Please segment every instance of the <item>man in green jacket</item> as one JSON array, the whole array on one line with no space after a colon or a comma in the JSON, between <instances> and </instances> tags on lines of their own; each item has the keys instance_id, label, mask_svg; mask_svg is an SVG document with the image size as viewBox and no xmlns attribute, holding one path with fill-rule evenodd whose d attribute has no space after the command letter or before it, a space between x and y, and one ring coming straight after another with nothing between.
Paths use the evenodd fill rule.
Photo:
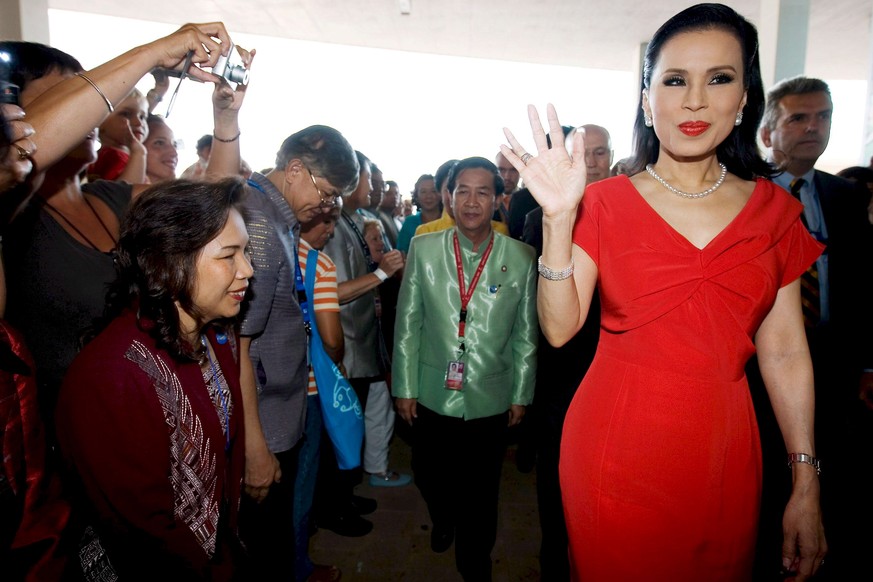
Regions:
<instances>
[{"instance_id":1,"label":"man in green jacket","mask_svg":"<svg viewBox=\"0 0 873 582\"><path fill-rule=\"evenodd\" d=\"M504 186L496 166L486 158L474 157L458 162L449 179L456 227L413 238L398 302L393 369L393 390L399 415L412 426L414 440L412 464L416 482L428 506L433 525L431 547L436 552L446 551L455 538L457 568L465 580L491 580L491 553L496 539L498 492L508 426L518 424L532 398L536 368L537 326L535 264L533 247L492 231L491 217Z\"/></svg>"}]
</instances>

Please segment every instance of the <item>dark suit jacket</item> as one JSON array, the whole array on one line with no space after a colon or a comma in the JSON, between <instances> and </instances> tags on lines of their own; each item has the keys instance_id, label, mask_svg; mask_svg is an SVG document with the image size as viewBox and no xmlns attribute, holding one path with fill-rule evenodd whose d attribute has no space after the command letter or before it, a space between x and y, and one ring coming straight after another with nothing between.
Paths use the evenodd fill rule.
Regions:
<instances>
[{"instance_id":1,"label":"dark suit jacket","mask_svg":"<svg viewBox=\"0 0 873 582\"><path fill-rule=\"evenodd\" d=\"M523 240L523 233L526 217L532 210L540 206L527 188L522 188L513 194L509 210L508 225L510 236L518 240Z\"/></svg>"},{"instance_id":2,"label":"dark suit jacket","mask_svg":"<svg viewBox=\"0 0 873 582\"><path fill-rule=\"evenodd\" d=\"M543 209L538 206L527 213L523 224L523 228L521 240L532 246L538 250L538 255L542 253L543 237L543 230L542 226L543 216Z\"/></svg>"},{"instance_id":3,"label":"dark suit jacket","mask_svg":"<svg viewBox=\"0 0 873 582\"><path fill-rule=\"evenodd\" d=\"M828 233L827 249L829 265L830 321L815 330L810 338L814 360L825 355L840 362L840 367L847 363L853 374L858 374L862 368L873 369L873 326L873 303L869 283L873 270L873 238L866 211L871 194L864 186L824 172L816 171L814 181L820 197L822 210ZM822 339L826 339L829 345L819 345Z\"/></svg>"}]
</instances>

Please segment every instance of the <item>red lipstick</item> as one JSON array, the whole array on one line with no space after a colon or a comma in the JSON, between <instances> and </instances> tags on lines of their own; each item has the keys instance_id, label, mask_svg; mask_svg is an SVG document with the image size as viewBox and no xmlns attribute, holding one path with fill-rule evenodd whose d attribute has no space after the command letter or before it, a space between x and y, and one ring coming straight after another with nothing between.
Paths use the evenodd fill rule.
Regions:
<instances>
[{"instance_id":1,"label":"red lipstick","mask_svg":"<svg viewBox=\"0 0 873 582\"><path fill-rule=\"evenodd\" d=\"M680 131L689 136L697 136L702 134L709 128L711 124L703 121L690 121L680 124L679 127Z\"/></svg>"}]
</instances>

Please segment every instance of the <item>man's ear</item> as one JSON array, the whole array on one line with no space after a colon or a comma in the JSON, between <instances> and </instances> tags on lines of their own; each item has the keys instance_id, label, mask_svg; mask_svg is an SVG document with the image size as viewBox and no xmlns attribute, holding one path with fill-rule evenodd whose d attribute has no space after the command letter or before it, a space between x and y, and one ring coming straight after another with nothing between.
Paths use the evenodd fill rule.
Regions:
<instances>
[{"instance_id":1,"label":"man's ear","mask_svg":"<svg viewBox=\"0 0 873 582\"><path fill-rule=\"evenodd\" d=\"M284 181L290 184L300 177L301 174L306 171L302 161L298 159L294 158L287 163L284 170Z\"/></svg>"},{"instance_id":2,"label":"man's ear","mask_svg":"<svg viewBox=\"0 0 873 582\"><path fill-rule=\"evenodd\" d=\"M760 131L760 135L762 142L766 147L771 148L771 131L767 126L763 126Z\"/></svg>"}]
</instances>

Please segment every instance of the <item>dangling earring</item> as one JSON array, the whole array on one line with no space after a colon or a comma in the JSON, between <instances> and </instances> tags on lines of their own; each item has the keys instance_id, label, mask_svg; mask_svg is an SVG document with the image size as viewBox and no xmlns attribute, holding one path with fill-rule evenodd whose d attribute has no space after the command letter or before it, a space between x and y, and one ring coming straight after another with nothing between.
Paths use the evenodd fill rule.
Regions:
<instances>
[{"instance_id":1,"label":"dangling earring","mask_svg":"<svg viewBox=\"0 0 873 582\"><path fill-rule=\"evenodd\" d=\"M735 122L735 126L740 126L742 122L743 118L743 113L741 110L736 116Z\"/></svg>"},{"instance_id":2,"label":"dangling earring","mask_svg":"<svg viewBox=\"0 0 873 582\"><path fill-rule=\"evenodd\" d=\"M652 127L653 125L653 120L651 116L647 113L644 113L644 123L646 127Z\"/></svg>"}]
</instances>

